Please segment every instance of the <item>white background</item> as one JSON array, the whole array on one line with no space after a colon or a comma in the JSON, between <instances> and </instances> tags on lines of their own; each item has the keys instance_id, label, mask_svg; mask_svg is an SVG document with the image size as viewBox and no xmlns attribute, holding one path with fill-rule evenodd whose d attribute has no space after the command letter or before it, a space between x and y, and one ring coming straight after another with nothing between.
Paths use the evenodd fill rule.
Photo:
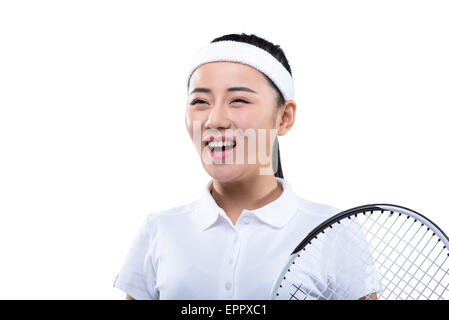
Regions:
<instances>
[{"instance_id":1,"label":"white background","mask_svg":"<svg viewBox=\"0 0 449 320\"><path fill-rule=\"evenodd\" d=\"M449 5L446 1L113 1L0 1L0 299L123 299L125 294L111 286L133 238L146 214L187 203L199 197L208 179L184 127L184 112L187 99L185 74L196 51L216 37L230 33L253 33L280 45L284 50L293 70L298 108L295 127L279 141L284 174L298 195L309 200L345 209L361 204L384 202L402 205L423 213L448 232L449 94Z\"/></svg>"}]
</instances>

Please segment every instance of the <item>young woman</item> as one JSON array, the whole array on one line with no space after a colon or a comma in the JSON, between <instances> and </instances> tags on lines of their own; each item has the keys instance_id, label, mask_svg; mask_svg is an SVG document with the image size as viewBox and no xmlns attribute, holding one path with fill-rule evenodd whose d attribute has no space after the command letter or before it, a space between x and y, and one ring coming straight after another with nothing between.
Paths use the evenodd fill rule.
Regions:
<instances>
[{"instance_id":1,"label":"young woman","mask_svg":"<svg viewBox=\"0 0 449 320\"><path fill-rule=\"evenodd\" d=\"M292 251L303 237L323 220L341 211L333 207L304 200L295 194L292 187L283 177L280 160L277 136L286 135L295 123L296 108L292 72L282 49L277 45L254 35L230 34L215 39L197 53L188 74L188 96L185 114L186 128L199 154L204 168L211 177L199 199L184 205L147 215L114 282L114 286L126 292L127 299L269 299L274 283Z\"/></svg>"}]
</instances>

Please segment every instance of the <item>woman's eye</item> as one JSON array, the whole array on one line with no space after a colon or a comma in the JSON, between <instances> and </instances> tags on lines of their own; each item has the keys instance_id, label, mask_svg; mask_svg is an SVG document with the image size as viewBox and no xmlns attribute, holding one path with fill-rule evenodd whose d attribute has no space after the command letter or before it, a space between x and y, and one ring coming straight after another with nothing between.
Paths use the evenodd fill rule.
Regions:
<instances>
[{"instance_id":1,"label":"woman's eye","mask_svg":"<svg viewBox=\"0 0 449 320\"><path fill-rule=\"evenodd\" d=\"M250 103L242 99L236 99L231 102L237 102Z\"/></svg>"},{"instance_id":2,"label":"woman's eye","mask_svg":"<svg viewBox=\"0 0 449 320\"><path fill-rule=\"evenodd\" d=\"M189 104L194 105L200 103L205 103L205 101L203 100L197 99L193 101Z\"/></svg>"},{"instance_id":3,"label":"woman's eye","mask_svg":"<svg viewBox=\"0 0 449 320\"><path fill-rule=\"evenodd\" d=\"M195 99L197 100L193 100L190 104L190 105L201 104L206 103L205 101L200 99ZM242 99L236 99L231 102L235 102L250 103Z\"/></svg>"}]
</instances>

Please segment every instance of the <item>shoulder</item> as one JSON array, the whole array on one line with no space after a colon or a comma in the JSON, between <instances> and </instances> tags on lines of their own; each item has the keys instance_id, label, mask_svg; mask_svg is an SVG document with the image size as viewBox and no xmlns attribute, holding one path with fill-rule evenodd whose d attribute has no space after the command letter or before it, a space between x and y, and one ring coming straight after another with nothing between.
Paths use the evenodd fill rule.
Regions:
<instances>
[{"instance_id":1,"label":"shoulder","mask_svg":"<svg viewBox=\"0 0 449 320\"><path fill-rule=\"evenodd\" d=\"M293 220L293 224L297 227L305 228L303 229L310 231L328 219L343 211L331 205L307 200L295 194L296 206L297 207L295 216Z\"/></svg>"},{"instance_id":2,"label":"shoulder","mask_svg":"<svg viewBox=\"0 0 449 320\"><path fill-rule=\"evenodd\" d=\"M298 200L299 204L298 209L300 221L309 225L310 230L332 217L343 211L333 206L327 204L314 202L304 199L298 196ZM341 220L341 226L346 230L343 232L333 233L336 238L332 238L338 243L347 245L352 244L356 245L361 243L364 238L362 233L362 229L359 223L355 218L351 220Z\"/></svg>"},{"instance_id":3,"label":"shoulder","mask_svg":"<svg viewBox=\"0 0 449 320\"><path fill-rule=\"evenodd\" d=\"M185 204L168 208L163 210L148 213L145 218L145 224L150 228L156 227L162 224L169 224L173 222L181 223L186 220L191 219L192 214L194 210L194 202L190 202Z\"/></svg>"},{"instance_id":4,"label":"shoulder","mask_svg":"<svg viewBox=\"0 0 449 320\"><path fill-rule=\"evenodd\" d=\"M326 219L331 217L342 211L342 210L328 204L314 202L309 200L304 199L296 195L298 203L298 209L302 214L317 218L318 219Z\"/></svg>"}]
</instances>

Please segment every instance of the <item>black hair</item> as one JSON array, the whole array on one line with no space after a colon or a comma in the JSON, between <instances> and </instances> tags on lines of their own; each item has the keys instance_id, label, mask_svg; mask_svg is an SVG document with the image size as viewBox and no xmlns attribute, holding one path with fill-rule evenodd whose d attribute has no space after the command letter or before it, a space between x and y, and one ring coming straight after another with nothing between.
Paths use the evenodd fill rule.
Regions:
<instances>
[{"instance_id":1,"label":"black hair","mask_svg":"<svg viewBox=\"0 0 449 320\"><path fill-rule=\"evenodd\" d=\"M218 37L212 40L211 43L222 41L229 40L247 43L258 47L268 52L275 58L286 68L288 72L292 75L291 69L288 61L283 51L279 45L276 45L269 41L253 34L247 35L249 34L242 33L240 34L229 34ZM279 147L278 138L276 137L273 149L273 153L272 157L273 161L273 171L276 177L284 178L281 164ZM278 108L280 108L284 105L285 101L278 87L274 83L271 79L264 74L265 78L271 86L277 93L276 103Z\"/></svg>"}]
</instances>

